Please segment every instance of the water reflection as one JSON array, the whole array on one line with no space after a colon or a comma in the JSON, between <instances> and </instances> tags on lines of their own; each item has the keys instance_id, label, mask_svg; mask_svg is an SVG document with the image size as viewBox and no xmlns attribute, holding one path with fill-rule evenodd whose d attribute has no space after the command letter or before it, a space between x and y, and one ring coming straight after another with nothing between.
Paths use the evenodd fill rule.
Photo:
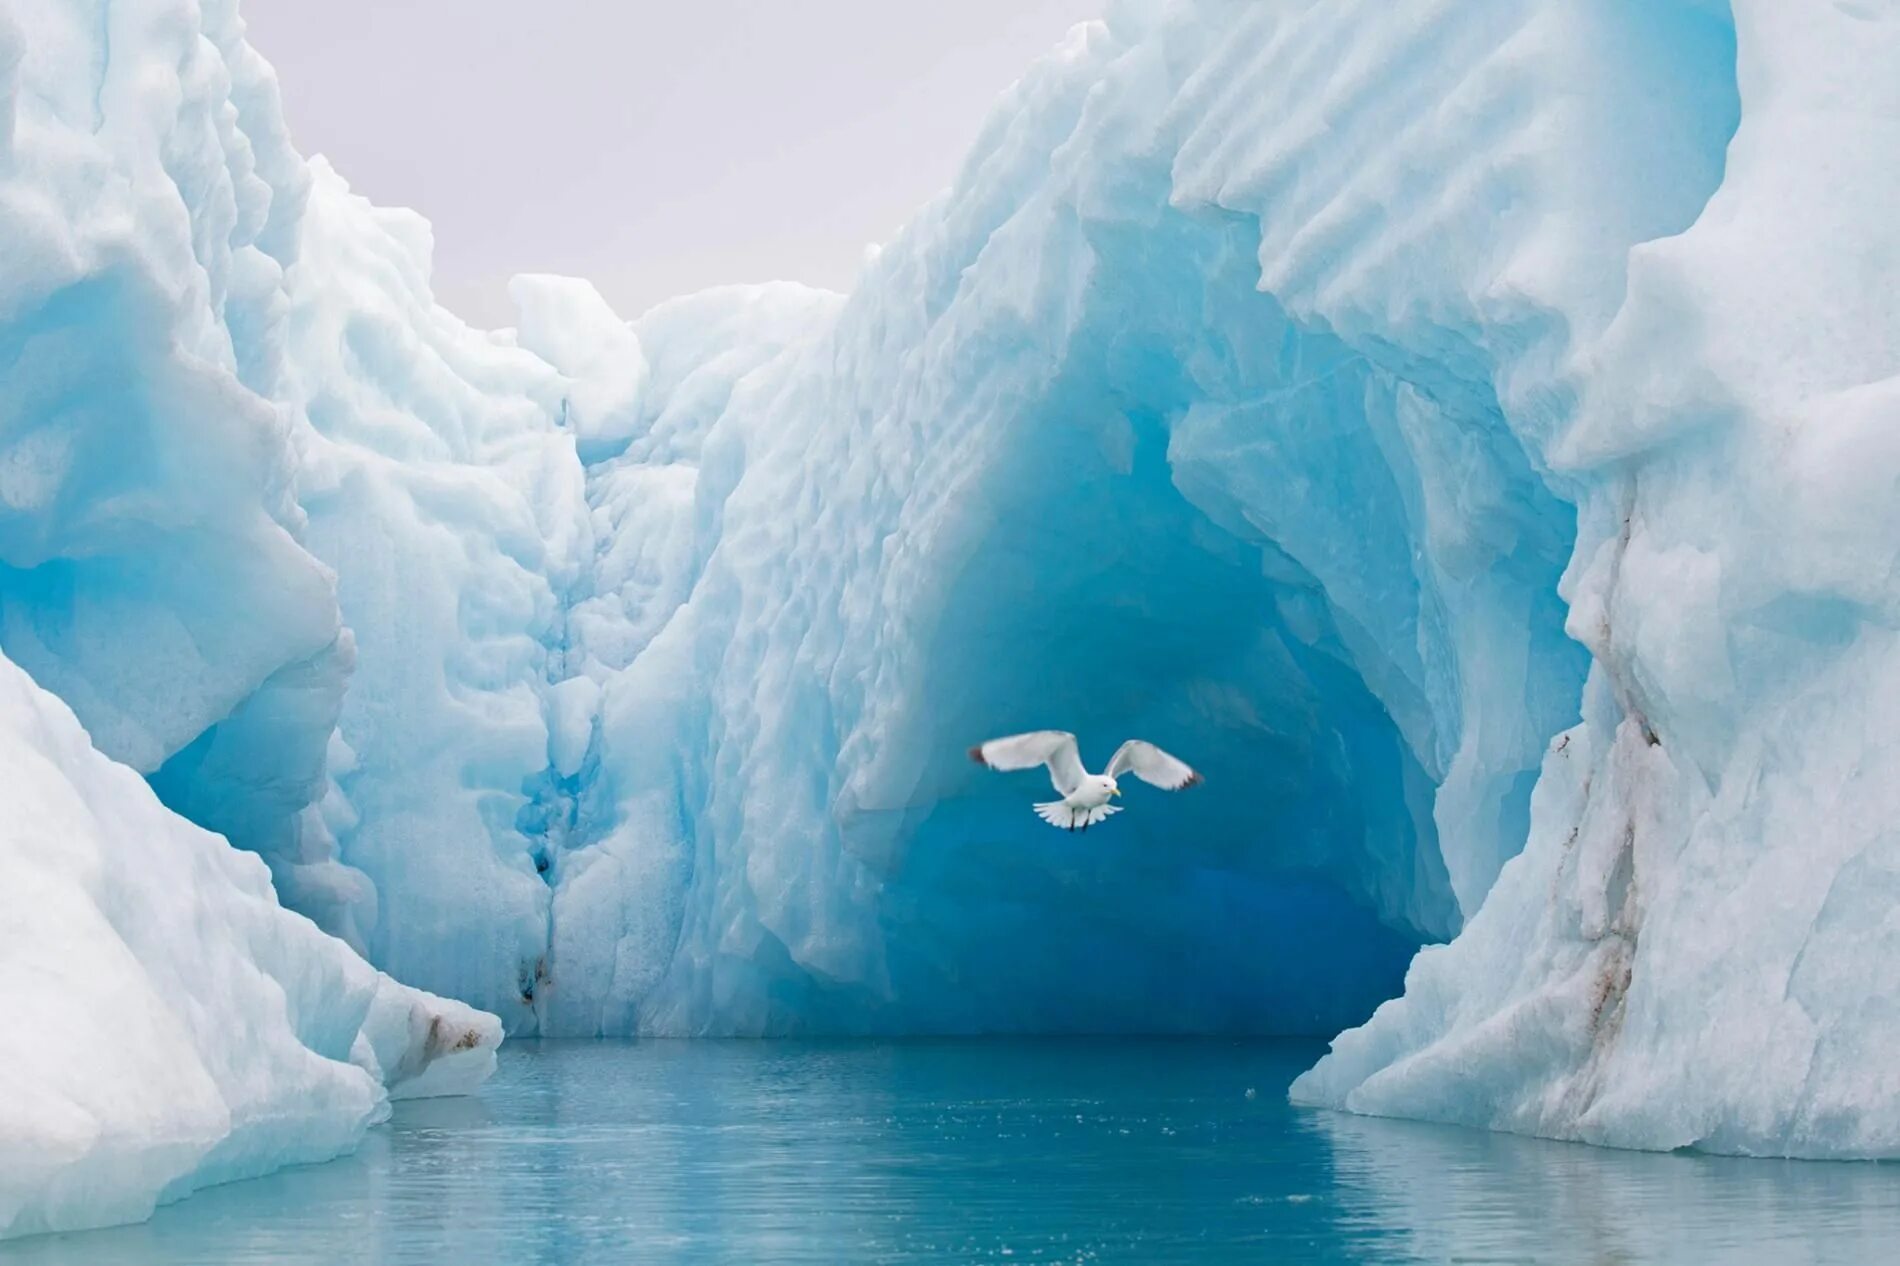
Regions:
<instances>
[{"instance_id":1,"label":"water reflection","mask_svg":"<svg viewBox=\"0 0 1900 1266\"><path fill-rule=\"evenodd\" d=\"M1341 1218L1379 1231L1408 1256L1425 1262L1574 1263L1580 1266L1643 1263L1800 1266L1823 1263L1869 1263L1900 1260L1900 1167L1884 1164L1750 1160L1689 1154L1632 1153L1415 1123L1315 1112L1301 1116L1331 1152Z\"/></svg>"},{"instance_id":2,"label":"water reflection","mask_svg":"<svg viewBox=\"0 0 1900 1266\"><path fill-rule=\"evenodd\" d=\"M1283 1087L1318 1051L1302 1043L1121 1042L519 1043L505 1048L502 1071L480 1099L408 1103L351 1158L200 1193L140 1226L26 1241L0 1248L0 1259L32 1263L373 1262L1298 1262L1807 1263L1885 1261L1900 1229L1900 1169L1616 1153L1445 1128L1291 1110Z\"/></svg>"}]
</instances>

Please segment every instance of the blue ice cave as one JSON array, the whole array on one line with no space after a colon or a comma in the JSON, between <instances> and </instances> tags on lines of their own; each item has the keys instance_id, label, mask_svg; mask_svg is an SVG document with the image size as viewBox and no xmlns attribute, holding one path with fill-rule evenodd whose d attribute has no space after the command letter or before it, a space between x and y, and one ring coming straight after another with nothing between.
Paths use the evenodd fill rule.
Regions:
<instances>
[{"instance_id":1,"label":"blue ice cave","mask_svg":"<svg viewBox=\"0 0 1900 1266\"><path fill-rule=\"evenodd\" d=\"M0 1058L29 1103L69 1106L19 1120L38 1168L0 1169L0 1234L138 1214L162 1193L348 1147L391 1095L467 1085L507 1031L576 1036L1110 1032L1338 1034L1297 1100L1636 1147L1851 1156L1900 1153L1900 1098L1877 1071L1900 1014L1889 997L1900 640L1892 424L1900 381L1896 172L1896 28L1863 2L1801 12L1772 0L1116 3L1029 70L997 105L952 186L868 259L849 296L779 282L691 294L624 321L584 281L517 277L514 328L476 331L433 302L426 221L361 199L326 162L302 158L231 3L0 4L0 636L11 813L0 838L0 1003L53 1035ZM1191 758L1208 781L1180 797L1133 789L1128 813L1075 836L1036 821L1037 775L990 776L962 756L977 739L1044 725L1077 731L1092 761L1137 735ZM70 1200L81 1168L124 1179L105 1214ZM115 999L141 1040L101 1042L99 1010Z\"/></svg>"}]
</instances>

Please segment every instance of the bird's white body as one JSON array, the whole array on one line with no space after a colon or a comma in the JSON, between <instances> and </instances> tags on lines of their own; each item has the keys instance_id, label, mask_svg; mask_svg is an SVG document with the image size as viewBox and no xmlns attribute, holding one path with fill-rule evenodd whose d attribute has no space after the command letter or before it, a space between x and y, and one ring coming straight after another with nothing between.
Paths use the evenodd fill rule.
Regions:
<instances>
[{"instance_id":1,"label":"bird's white body","mask_svg":"<svg viewBox=\"0 0 1900 1266\"><path fill-rule=\"evenodd\" d=\"M1132 772L1139 778L1167 790L1178 790L1202 782L1201 775L1175 757L1142 740L1129 740L1117 751L1104 774L1092 774L1083 769L1074 735L1063 731L1037 731L991 740L969 750L973 760L989 768L1006 771L1045 765L1062 799L1033 805L1035 811L1044 821L1064 830L1084 829L1122 810L1109 801L1121 794L1117 775Z\"/></svg>"},{"instance_id":2,"label":"bird's white body","mask_svg":"<svg viewBox=\"0 0 1900 1266\"><path fill-rule=\"evenodd\" d=\"M1110 803L1112 797L1120 794L1115 780L1103 775L1087 775L1075 789L1060 800L1033 805L1039 816L1051 824L1066 829L1072 829L1078 825L1083 829L1121 811L1121 807Z\"/></svg>"}]
</instances>

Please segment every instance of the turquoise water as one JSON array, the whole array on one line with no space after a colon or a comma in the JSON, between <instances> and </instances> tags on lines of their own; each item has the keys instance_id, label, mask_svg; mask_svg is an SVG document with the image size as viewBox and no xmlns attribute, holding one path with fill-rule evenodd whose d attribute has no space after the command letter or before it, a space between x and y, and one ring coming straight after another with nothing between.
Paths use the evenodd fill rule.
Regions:
<instances>
[{"instance_id":1,"label":"turquoise water","mask_svg":"<svg viewBox=\"0 0 1900 1266\"><path fill-rule=\"evenodd\" d=\"M1636 1154L1288 1108L1283 1089L1320 1048L1273 1042L509 1043L496 1078L479 1098L408 1103L351 1158L202 1192L139 1226L17 1242L0 1251L10 1263L110 1263L1073 1262L1414 1262L1747 1264L1893 1261L1900 1252L1900 1168Z\"/></svg>"}]
</instances>

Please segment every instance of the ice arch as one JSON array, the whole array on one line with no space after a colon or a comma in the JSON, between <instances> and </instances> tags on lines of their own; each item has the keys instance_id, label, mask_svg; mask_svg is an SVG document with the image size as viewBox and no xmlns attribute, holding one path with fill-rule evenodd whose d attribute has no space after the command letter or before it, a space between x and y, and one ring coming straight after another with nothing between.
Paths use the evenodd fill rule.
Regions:
<instances>
[{"instance_id":1,"label":"ice arch","mask_svg":"<svg viewBox=\"0 0 1900 1266\"><path fill-rule=\"evenodd\" d=\"M724 387L698 427L671 609L585 672L603 688L571 831L553 866L552 980L538 1017L552 1031L772 1032L805 1028L1325 1028L1391 991L1405 946L1454 932L1525 837L1531 786L1547 740L1577 717L1585 664L1556 593L1588 484L1549 461L1575 414L1577 347L1617 311L1630 246L1689 225L1717 183L1736 112L1733 33L1708 9L1417 5L1389 32L1349 6L1127 8L1076 36L1005 101L954 189L879 255L837 317ZM958 755L969 739L1016 724L1070 724L1101 746L1130 729L1197 750L1214 777L1203 799L1141 807L1084 846L1029 829L1027 784L977 780ZM639 442L589 470L595 504L617 504L650 467ZM1587 112L1540 87L1554 81L1641 87L1643 106ZM1218 813L1217 787L1258 791L1257 815ZM662 312L639 336L667 345L682 322Z\"/></svg>"},{"instance_id":2,"label":"ice arch","mask_svg":"<svg viewBox=\"0 0 1900 1266\"><path fill-rule=\"evenodd\" d=\"M1088 248L1096 274L1055 357L1037 344L950 346L969 382L995 381L999 363L1032 369L1019 393L932 436L865 437L877 456L786 462L767 445L745 467L778 472L789 487L742 477L696 597L625 675L611 679L589 810L624 785L618 740L651 742L660 709L700 706L653 690L684 671L669 655L728 657L693 669L696 680L750 684L702 765L663 772L708 797L702 814L673 818L681 849L671 873L636 866L610 913L670 896L689 952L697 900L744 901L745 953L715 947L680 980L684 995L622 1014L660 1028L1134 1029L1320 1032L1350 1021L1392 990L1413 945L1455 932L1461 917L1433 809L1441 783L1463 784L1451 822L1474 903L1525 828L1530 777L1546 736L1573 717L1583 666L1553 592L1571 532L1569 508L1533 476L1493 405L1460 419L1326 333L1302 329L1251 285L1253 225L1237 217L1164 212L1140 234L1110 231ZM1211 779L1209 794L1144 805L1088 838L1047 833L1026 814L1037 784L974 774L961 755L969 737L1058 720L1104 746L1128 728L1197 752ZM553 1027L566 1024L595 927L563 909L654 846L655 818L639 817L640 830L581 847L556 883ZM743 579L723 575L736 498L760 497L758 532L796 541L790 559L765 554ZM1455 478L1466 514L1434 526L1426 507ZM795 485L859 467L822 499ZM1112 252L1167 242L1160 268ZM1468 684L1443 668L1464 654L1486 665ZM721 585L784 587L728 598L750 613L714 601ZM784 912L806 933L789 945L775 928ZM691 758L691 711L671 717ZM1447 462L1431 426L1460 433ZM811 875L814 853L838 871Z\"/></svg>"}]
</instances>

